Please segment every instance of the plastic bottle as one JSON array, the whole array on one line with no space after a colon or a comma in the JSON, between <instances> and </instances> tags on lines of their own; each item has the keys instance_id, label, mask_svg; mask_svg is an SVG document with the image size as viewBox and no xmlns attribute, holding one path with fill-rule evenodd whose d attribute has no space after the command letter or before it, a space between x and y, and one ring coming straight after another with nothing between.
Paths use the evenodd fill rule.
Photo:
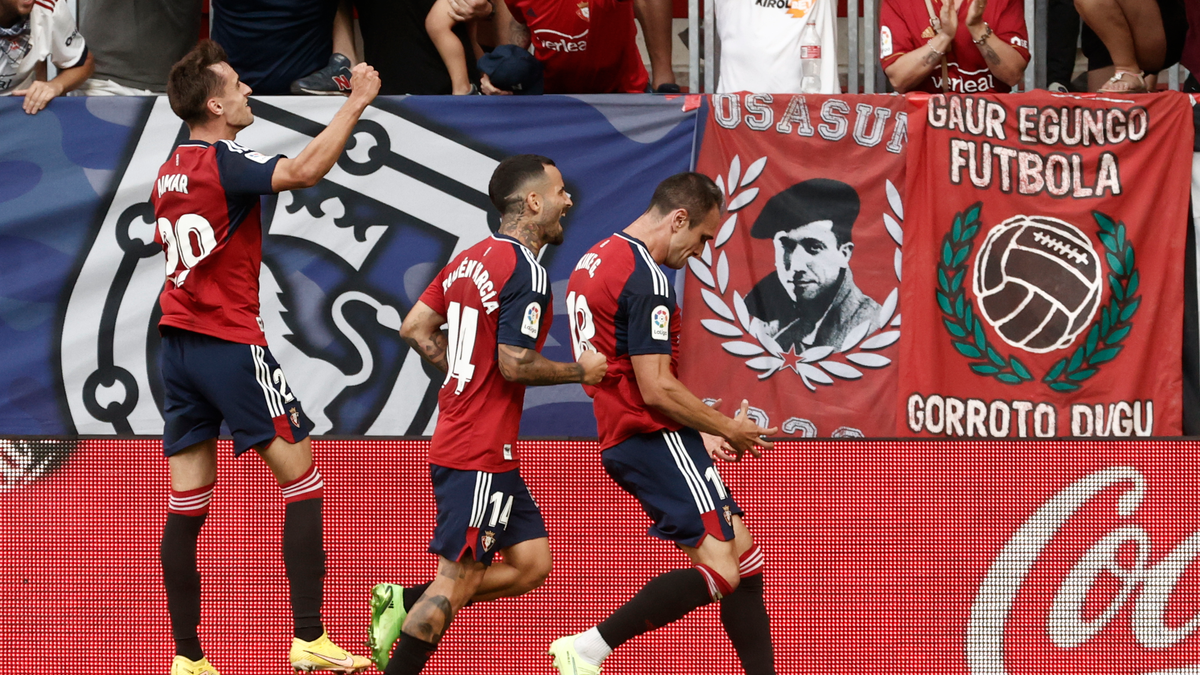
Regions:
<instances>
[{"instance_id":1,"label":"plastic bottle","mask_svg":"<svg viewBox=\"0 0 1200 675\"><path fill-rule=\"evenodd\" d=\"M815 21L811 16L801 33L801 67L802 71L801 92L806 93L820 93L822 84L821 79L821 47L819 34L816 28Z\"/></svg>"}]
</instances>

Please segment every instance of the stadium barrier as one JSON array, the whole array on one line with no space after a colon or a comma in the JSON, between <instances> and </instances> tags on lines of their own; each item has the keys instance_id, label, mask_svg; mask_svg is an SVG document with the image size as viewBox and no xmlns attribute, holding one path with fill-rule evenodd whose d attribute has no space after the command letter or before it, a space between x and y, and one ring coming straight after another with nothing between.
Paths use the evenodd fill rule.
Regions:
<instances>
[{"instance_id":1,"label":"stadium barrier","mask_svg":"<svg viewBox=\"0 0 1200 675\"><path fill-rule=\"evenodd\" d=\"M767 456L720 468L766 555L766 594L780 673L1180 673L1199 667L1200 503L1195 494L1195 444L1180 442L847 442L780 442ZM165 673L172 651L157 552L167 498L167 472L157 440L0 441L9 466L33 454L62 466L39 480L0 495L0 673L113 672L113 654L129 655L120 672ZM461 613L426 672L522 675L551 672L544 651L552 639L593 625L659 572L686 564L681 552L644 534L648 519L603 473L594 441L522 442L523 473L547 521L556 566L545 586L521 598L472 606ZM365 640L370 586L382 580L411 584L430 579L435 561L425 550L435 520L424 441L318 440L313 446L325 480L326 547L329 557L324 613L332 635L348 648ZM229 441L221 441L215 501L199 542L204 604L201 637L214 664L226 674L284 672L290 621L280 549L283 503L266 466L249 456L234 461ZM612 675L730 675L741 672L712 606L621 647L605 666Z\"/></svg>"}]
</instances>

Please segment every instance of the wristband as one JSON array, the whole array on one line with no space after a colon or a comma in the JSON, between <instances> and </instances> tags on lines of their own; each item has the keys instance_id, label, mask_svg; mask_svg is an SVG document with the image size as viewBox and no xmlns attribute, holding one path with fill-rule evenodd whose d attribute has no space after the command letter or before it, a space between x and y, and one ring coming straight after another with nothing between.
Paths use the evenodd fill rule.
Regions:
<instances>
[{"instance_id":1,"label":"wristband","mask_svg":"<svg viewBox=\"0 0 1200 675\"><path fill-rule=\"evenodd\" d=\"M971 40L978 46L982 45L986 42L989 37L993 35L993 32L989 25L984 21L985 30L984 34L978 39Z\"/></svg>"}]
</instances>

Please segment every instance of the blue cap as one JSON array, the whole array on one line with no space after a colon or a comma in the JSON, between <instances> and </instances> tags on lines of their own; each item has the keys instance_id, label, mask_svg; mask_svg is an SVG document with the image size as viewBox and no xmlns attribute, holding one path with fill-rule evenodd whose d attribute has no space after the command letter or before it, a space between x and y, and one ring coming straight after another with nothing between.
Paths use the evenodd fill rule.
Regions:
<instances>
[{"instance_id":1,"label":"blue cap","mask_svg":"<svg viewBox=\"0 0 1200 675\"><path fill-rule=\"evenodd\" d=\"M479 59L477 68L487 75L493 86L520 95L543 95L543 68L541 62L530 52L514 45L501 45Z\"/></svg>"}]
</instances>

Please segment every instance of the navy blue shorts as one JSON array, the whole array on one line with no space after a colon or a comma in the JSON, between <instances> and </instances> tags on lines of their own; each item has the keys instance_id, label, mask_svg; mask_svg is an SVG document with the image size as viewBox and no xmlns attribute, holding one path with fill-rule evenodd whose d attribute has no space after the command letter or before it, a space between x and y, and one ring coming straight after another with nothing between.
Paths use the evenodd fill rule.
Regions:
<instances>
[{"instance_id":1,"label":"navy blue shorts","mask_svg":"<svg viewBox=\"0 0 1200 675\"><path fill-rule=\"evenodd\" d=\"M469 552L473 559L490 565L497 551L525 541L548 536L541 514L528 488L517 470L499 473L453 469L430 464L430 472L437 508L436 527L428 551L451 561L461 561Z\"/></svg>"},{"instance_id":2,"label":"navy blue shorts","mask_svg":"<svg viewBox=\"0 0 1200 675\"><path fill-rule=\"evenodd\" d=\"M733 539L732 515L743 513L729 493L705 448L699 432L686 427L677 432L663 431L637 435L603 451L601 457L604 468L618 485L637 499L653 523L647 532L652 536L686 546L697 547L709 534L724 542Z\"/></svg>"},{"instance_id":3,"label":"navy blue shorts","mask_svg":"<svg viewBox=\"0 0 1200 675\"><path fill-rule=\"evenodd\" d=\"M266 347L235 343L210 336L170 327L163 327L160 364L164 387L164 454L168 457L196 443L218 436L224 419L233 437L235 457L254 447L263 447L278 436L293 444L307 437L314 426L302 410L301 404L289 387L278 363Z\"/></svg>"}]
</instances>

